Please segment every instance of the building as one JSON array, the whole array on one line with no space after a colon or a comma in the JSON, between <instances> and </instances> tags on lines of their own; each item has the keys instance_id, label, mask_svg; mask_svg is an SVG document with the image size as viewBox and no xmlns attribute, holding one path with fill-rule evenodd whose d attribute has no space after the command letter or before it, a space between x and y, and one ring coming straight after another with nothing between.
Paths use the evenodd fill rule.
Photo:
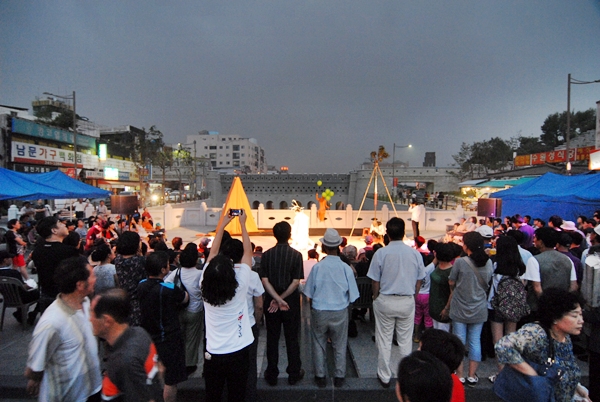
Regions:
<instances>
[{"instance_id":1,"label":"building","mask_svg":"<svg viewBox=\"0 0 600 402\"><path fill-rule=\"evenodd\" d=\"M267 173L267 166L264 151L258 144L257 140L253 138L244 138L237 135L230 135L220 134L216 132L201 131L198 135L187 135L187 146L195 144L196 157L208 160L211 168L215 170L238 171L241 173Z\"/></svg>"}]
</instances>

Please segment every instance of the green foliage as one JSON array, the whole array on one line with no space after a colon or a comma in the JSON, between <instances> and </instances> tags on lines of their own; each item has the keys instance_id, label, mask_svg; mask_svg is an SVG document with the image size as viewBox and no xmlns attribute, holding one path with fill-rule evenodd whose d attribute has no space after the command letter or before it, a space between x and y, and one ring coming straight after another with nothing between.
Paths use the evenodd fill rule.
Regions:
<instances>
[{"instance_id":1,"label":"green foliage","mask_svg":"<svg viewBox=\"0 0 600 402\"><path fill-rule=\"evenodd\" d=\"M548 116L541 127L542 132L540 139L542 143L551 149L566 142L567 112L565 111L561 113L557 112ZM571 139L582 133L595 128L595 110L591 108L585 111L572 112L570 121Z\"/></svg>"}]
</instances>

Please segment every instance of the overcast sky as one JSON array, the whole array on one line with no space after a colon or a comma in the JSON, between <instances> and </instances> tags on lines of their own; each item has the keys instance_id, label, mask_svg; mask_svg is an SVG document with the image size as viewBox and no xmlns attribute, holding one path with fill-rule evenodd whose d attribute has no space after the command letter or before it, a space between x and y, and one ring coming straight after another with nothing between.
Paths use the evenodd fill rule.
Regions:
<instances>
[{"instance_id":1,"label":"overcast sky","mask_svg":"<svg viewBox=\"0 0 600 402\"><path fill-rule=\"evenodd\" d=\"M412 149L396 149L396 159L421 167L426 151L436 152L438 166L448 166L464 141L470 143L495 137L539 136L542 123L549 114L567 109L567 73L580 80L600 80L600 0L444 1L387 0L239 1L39 1L1 0L0 9L0 104L31 108L31 101L45 91L60 94L77 93L77 113L105 126L131 125L147 128L156 124L169 144L187 140L186 136L204 129L255 138L265 150L268 165L287 165L292 173L345 173L358 167L380 143L392 154L393 145L414 145ZM595 108L600 96L600 84L572 87L571 106L576 110Z\"/></svg>"}]
</instances>

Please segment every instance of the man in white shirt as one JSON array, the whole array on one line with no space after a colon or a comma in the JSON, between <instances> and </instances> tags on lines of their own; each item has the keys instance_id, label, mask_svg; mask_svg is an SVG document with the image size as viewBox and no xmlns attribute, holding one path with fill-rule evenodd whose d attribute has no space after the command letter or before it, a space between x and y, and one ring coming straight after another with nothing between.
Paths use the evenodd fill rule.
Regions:
<instances>
[{"instance_id":1,"label":"man in white shirt","mask_svg":"<svg viewBox=\"0 0 600 402\"><path fill-rule=\"evenodd\" d=\"M414 239L420 235L420 231L419 224L425 220L425 207L421 204L416 201L414 197L408 210L411 214L411 219Z\"/></svg>"}]
</instances>

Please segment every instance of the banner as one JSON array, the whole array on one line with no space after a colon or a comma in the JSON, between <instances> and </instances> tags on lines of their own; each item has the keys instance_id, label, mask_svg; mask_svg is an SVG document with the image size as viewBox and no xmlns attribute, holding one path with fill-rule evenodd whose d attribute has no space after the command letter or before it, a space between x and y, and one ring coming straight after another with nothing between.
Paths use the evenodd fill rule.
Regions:
<instances>
[{"instance_id":1,"label":"banner","mask_svg":"<svg viewBox=\"0 0 600 402\"><path fill-rule=\"evenodd\" d=\"M521 167L533 165L540 165L546 163L562 163L567 162L566 150L558 150L554 151L551 151L527 155L520 155L516 157L514 161L515 167ZM570 157L569 161L578 161L589 160L590 153L596 149L593 145L588 147L580 148L573 148L569 150Z\"/></svg>"}]
</instances>

